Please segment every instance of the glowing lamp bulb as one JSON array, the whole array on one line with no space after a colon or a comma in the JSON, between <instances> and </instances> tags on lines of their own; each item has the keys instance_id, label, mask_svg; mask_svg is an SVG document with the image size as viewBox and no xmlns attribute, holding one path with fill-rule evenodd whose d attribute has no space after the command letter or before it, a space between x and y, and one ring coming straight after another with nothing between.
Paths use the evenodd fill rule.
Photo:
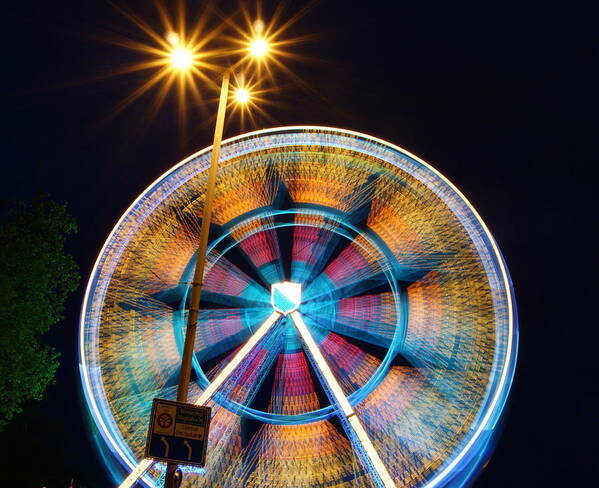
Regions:
<instances>
[{"instance_id":1,"label":"glowing lamp bulb","mask_svg":"<svg viewBox=\"0 0 599 488\"><path fill-rule=\"evenodd\" d=\"M261 38L257 38L251 42L250 47L250 54L254 57L260 58L264 56L267 52L269 47L267 41Z\"/></svg>"},{"instance_id":2,"label":"glowing lamp bulb","mask_svg":"<svg viewBox=\"0 0 599 488\"><path fill-rule=\"evenodd\" d=\"M170 57L170 61L173 67L180 70L187 70L191 66L193 61L193 57L191 51L183 47L177 47L171 52Z\"/></svg>"},{"instance_id":3,"label":"glowing lamp bulb","mask_svg":"<svg viewBox=\"0 0 599 488\"><path fill-rule=\"evenodd\" d=\"M171 46L176 46L178 45L180 41L179 36L177 33L173 32L169 32L166 37L167 40Z\"/></svg>"},{"instance_id":4,"label":"glowing lamp bulb","mask_svg":"<svg viewBox=\"0 0 599 488\"><path fill-rule=\"evenodd\" d=\"M250 94L248 90L244 88L237 88L235 91L235 100L239 103L244 104L248 102L250 98Z\"/></svg>"},{"instance_id":5,"label":"glowing lamp bulb","mask_svg":"<svg viewBox=\"0 0 599 488\"><path fill-rule=\"evenodd\" d=\"M264 30L265 26L264 22L260 19L257 19L254 23L254 29L258 34L262 34Z\"/></svg>"}]
</instances>

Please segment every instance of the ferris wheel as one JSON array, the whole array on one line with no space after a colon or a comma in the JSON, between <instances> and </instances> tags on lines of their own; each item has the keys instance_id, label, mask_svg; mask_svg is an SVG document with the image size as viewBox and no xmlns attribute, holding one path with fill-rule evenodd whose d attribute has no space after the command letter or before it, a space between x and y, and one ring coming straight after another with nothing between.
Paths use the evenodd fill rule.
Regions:
<instances>
[{"instance_id":1,"label":"ferris wheel","mask_svg":"<svg viewBox=\"0 0 599 488\"><path fill-rule=\"evenodd\" d=\"M494 239L470 203L445 177L419 158L385 141L347 130L301 126L262 130L223 141L188 401L213 408L205 469L189 468L183 487L418 487L465 486L484 462L514 374L517 346L517 324L513 291L507 268ZM81 314L80 365L84 392L105 459L117 481L144 462L144 442L153 398L175 399L186 323L188 296L194 268L210 154L210 147L177 164L148 187L125 212L105 242L89 281ZM165 467L156 462L139 481L150 487L159 486Z\"/></svg>"}]
</instances>

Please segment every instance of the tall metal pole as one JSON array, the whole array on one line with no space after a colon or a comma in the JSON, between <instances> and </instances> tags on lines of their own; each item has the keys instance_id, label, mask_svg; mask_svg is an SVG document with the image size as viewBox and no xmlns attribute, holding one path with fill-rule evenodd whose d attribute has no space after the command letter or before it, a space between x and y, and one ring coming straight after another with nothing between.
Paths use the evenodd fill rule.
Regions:
<instances>
[{"instance_id":1,"label":"tall metal pole","mask_svg":"<svg viewBox=\"0 0 599 488\"><path fill-rule=\"evenodd\" d=\"M185 339L177 392L177 401L187 402L188 391L199 310L209 233L212 214L216 177L220 155L220 151L228 96L228 90L230 73L228 69L223 76L216 122L204 205L196 263L192 284L192 289L189 307ZM168 463L165 484L165 488L175 488L175 474L178 467L176 463Z\"/></svg>"}]
</instances>

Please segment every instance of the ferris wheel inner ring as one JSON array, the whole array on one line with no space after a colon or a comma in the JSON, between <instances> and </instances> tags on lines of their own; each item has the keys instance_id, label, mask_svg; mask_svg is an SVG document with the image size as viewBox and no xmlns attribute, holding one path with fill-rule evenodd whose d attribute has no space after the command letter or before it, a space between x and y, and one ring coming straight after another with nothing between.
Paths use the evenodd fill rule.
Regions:
<instances>
[{"instance_id":1,"label":"ferris wheel inner ring","mask_svg":"<svg viewBox=\"0 0 599 488\"><path fill-rule=\"evenodd\" d=\"M349 241L355 242L356 237L360 236L363 241L358 244L365 252L375 256L374 260L385 277L387 286L392 294L397 316L395 333L382 362L366 383L348 395L349 403L354 406L366 398L377 386L384 377L389 366L400 349L405 336L407 320L407 311L405 291L401 289L395 271L399 265L391 252L380 238L366 229L359 229L343 219L343 215L333 209L317 205L306 207L296 207L284 210L260 209L238 217L228 224L225 231L211 243L208 252L207 272L232 249L259 232L270 231L283 227L303 226L316 228L334 233ZM267 423L285 425L319 421L337 414L339 409L338 405L330 405L313 411L292 415L273 414L230 400L216 393L213 400L231 411ZM301 215L324 218L322 227L318 227L313 222L300 224L277 220L288 216ZM191 362L197 375L197 382L202 389L206 389L210 383L196 356ZM182 356L184 339L183 320L173 320L174 332L179 350ZM197 258L197 252L188 264L181 280L187 283L191 281ZM191 287L188 287L182 297L179 310L182 318L187 308ZM330 296L333 303L333 290L328 283L320 283L321 287L319 291L321 298ZM303 290L305 300L309 301L299 310L309 309L309 302L314 299L314 286ZM239 231L245 227L250 227L251 231L230 243L226 244L231 234ZM336 314L330 308L323 313ZM265 220L267 222L261 226L255 224ZM319 314L322 319L323 311L320 307Z\"/></svg>"}]
</instances>

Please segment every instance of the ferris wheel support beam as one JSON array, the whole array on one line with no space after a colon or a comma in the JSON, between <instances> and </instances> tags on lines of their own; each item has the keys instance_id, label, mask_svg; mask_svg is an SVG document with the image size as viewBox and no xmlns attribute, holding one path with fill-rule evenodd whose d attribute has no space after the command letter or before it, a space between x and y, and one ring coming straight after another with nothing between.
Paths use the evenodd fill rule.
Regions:
<instances>
[{"instance_id":1,"label":"ferris wheel support beam","mask_svg":"<svg viewBox=\"0 0 599 488\"><path fill-rule=\"evenodd\" d=\"M307 347L321 375L335 399L343 414L346 418L370 464L375 470L376 481L381 483L384 488L395 488L395 484L377 452L362 424L350 404L341 387L304 322L300 312L294 311L290 315L303 341Z\"/></svg>"},{"instance_id":2,"label":"ferris wheel support beam","mask_svg":"<svg viewBox=\"0 0 599 488\"><path fill-rule=\"evenodd\" d=\"M229 377L251 351L266 334L282 315L275 310L261 325L239 350L202 393L195 402L196 405L204 405ZM145 458L137 465L119 486L119 488L129 488L153 465L153 460L149 458Z\"/></svg>"},{"instance_id":3,"label":"ferris wheel support beam","mask_svg":"<svg viewBox=\"0 0 599 488\"><path fill-rule=\"evenodd\" d=\"M204 405L216 391L228 378L231 374L239 365L282 315L275 310L266 320L246 342L208 386L196 401L195 405Z\"/></svg>"},{"instance_id":4,"label":"ferris wheel support beam","mask_svg":"<svg viewBox=\"0 0 599 488\"><path fill-rule=\"evenodd\" d=\"M119 486L119 488L129 488L150 468L153 463L153 459L145 458L136 466Z\"/></svg>"}]
</instances>

